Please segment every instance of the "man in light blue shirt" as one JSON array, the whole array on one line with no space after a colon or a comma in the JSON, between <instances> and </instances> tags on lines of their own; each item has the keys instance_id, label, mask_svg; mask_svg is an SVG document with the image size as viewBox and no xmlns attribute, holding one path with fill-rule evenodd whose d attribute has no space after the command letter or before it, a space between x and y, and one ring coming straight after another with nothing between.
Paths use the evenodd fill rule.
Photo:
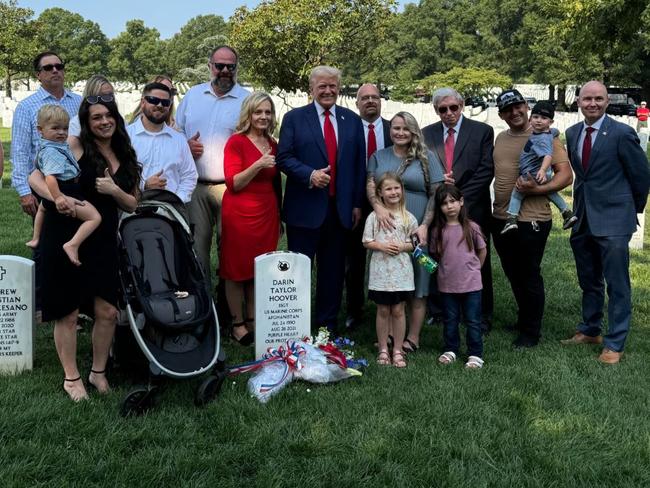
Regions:
<instances>
[{"instance_id":1,"label":"man in light blue shirt","mask_svg":"<svg viewBox=\"0 0 650 488\"><path fill-rule=\"evenodd\" d=\"M12 185L17 191L23 211L32 216L36 214L38 203L29 186L27 180L34 167L35 159L39 148L40 138L37 128L37 113L42 106L48 104L57 104L62 106L71 117L77 115L81 101L81 97L64 89L64 73L65 67L59 56L55 52L47 51L37 55L33 63L36 76L42 85L38 91L19 103L14 114L12 128L11 159L12 163Z\"/></svg>"}]
</instances>

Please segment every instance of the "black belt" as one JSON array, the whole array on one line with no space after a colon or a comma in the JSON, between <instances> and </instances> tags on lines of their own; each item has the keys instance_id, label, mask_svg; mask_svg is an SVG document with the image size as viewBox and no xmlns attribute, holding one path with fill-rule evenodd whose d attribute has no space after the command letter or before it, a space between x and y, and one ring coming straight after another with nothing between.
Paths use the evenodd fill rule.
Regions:
<instances>
[{"instance_id":1,"label":"black belt","mask_svg":"<svg viewBox=\"0 0 650 488\"><path fill-rule=\"evenodd\" d=\"M199 179L198 182L199 184L208 185L214 185L225 184L225 180L217 181L213 181L201 179Z\"/></svg>"}]
</instances>

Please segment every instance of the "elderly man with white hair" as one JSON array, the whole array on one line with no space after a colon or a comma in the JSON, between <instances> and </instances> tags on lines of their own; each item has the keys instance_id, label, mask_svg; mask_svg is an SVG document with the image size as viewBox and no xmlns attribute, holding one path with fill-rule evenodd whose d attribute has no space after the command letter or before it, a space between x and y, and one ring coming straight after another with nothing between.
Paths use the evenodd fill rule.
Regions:
<instances>
[{"instance_id":1,"label":"elderly man with white hair","mask_svg":"<svg viewBox=\"0 0 650 488\"><path fill-rule=\"evenodd\" d=\"M432 152L437 153L444 165L445 181L457 186L463 194L465 204L470 218L479 224L487 241L488 254L481 270L483 285L482 297L483 319L482 327L485 332L490 329L493 309L493 297L492 274L490 256L489 225L491 213L490 185L494 175L493 153L494 143L494 131L489 125L464 117L463 112L464 105L462 96L453 88L441 88L433 93L433 106L440 119L437 123L424 127L422 131L426 144ZM435 304L435 294L431 293L430 298Z\"/></svg>"},{"instance_id":2,"label":"elderly man with white hair","mask_svg":"<svg viewBox=\"0 0 650 488\"><path fill-rule=\"evenodd\" d=\"M336 331L344 279L346 241L349 232L360 224L365 185L365 167L366 163L364 130L360 117L353 112L336 104L340 86L341 71L333 67L319 66L312 70L309 83L313 103L292 110L284 116L279 139L277 165L287 176L282 216L287 226L287 241L289 250L302 253L317 262L317 276L315 318L317 326L327 326L331 331Z\"/></svg>"}]
</instances>

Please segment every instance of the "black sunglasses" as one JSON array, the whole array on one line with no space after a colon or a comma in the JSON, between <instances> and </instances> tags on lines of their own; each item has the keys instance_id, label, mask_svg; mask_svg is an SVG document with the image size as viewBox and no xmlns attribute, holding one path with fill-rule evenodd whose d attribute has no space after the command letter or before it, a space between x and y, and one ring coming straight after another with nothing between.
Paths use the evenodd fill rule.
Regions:
<instances>
[{"instance_id":1,"label":"black sunglasses","mask_svg":"<svg viewBox=\"0 0 650 488\"><path fill-rule=\"evenodd\" d=\"M438 108L438 112L441 114L445 114L449 109L451 112L455 112L459 109L459 105L455 104L453 105L448 106L450 107L440 107Z\"/></svg>"},{"instance_id":2,"label":"black sunglasses","mask_svg":"<svg viewBox=\"0 0 650 488\"><path fill-rule=\"evenodd\" d=\"M227 67L230 72L235 71L237 67L237 64L233 64L219 63L212 62L211 65L216 69L220 71Z\"/></svg>"},{"instance_id":3,"label":"black sunglasses","mask_svg":"<svg viewBox=\"0 0 650 488\"><path fill-rule=\"evenodd\" d=\"M114 100L114 96L112 95L93 95L86 97L86 101L91 105L92 105L96 104L101 101L107 103L113 102Z\"/></svg>"},{"instance_id":4,"label":"black sunglasses","mask_svg":"<svg viewBox=\"0 0 650 488\"><path fill-rule=\"evenodd\" d=\"M55 67L58 71L62 71L65 69L65 65L62 63L56 63L54 64L47 64L40 67L39 71L44 71L49 72L53 70Z\"/></svg>"},{"instance_id":5,"label":"black sunglasses","mask_svg":"<svg viewBox=\"0 0 650 488\"><path fill-rule=\"evenodd\" d=\"M171 99L162 99L158 97L152 96L144 96L145 101L153 105L161 105L164 107L168 107L171 105L172 101Z\"/></svg>"}]
</instances>

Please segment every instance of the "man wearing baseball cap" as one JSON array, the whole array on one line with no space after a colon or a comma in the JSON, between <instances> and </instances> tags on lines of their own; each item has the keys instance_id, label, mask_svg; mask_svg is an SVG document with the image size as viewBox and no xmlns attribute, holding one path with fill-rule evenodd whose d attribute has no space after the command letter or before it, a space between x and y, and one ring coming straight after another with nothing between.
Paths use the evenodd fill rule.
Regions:
<instances>
[{"instance_id":1,"label":"man wearing baseball cap","mask_svg":"<svg viewBox=\"0 0 650 488\"><path fill-rule=\"evenodd\" d=\"M540 340L545 298L544 282L541 273L541 263L552 222L552 216L547 194L559 191L572 183L572 173L566 151L558 138L553 138L551 166L554 172L554 178L540 185L534 178L520 176L519 164L520 156L533 132L528 115L528 104L518 90L510 88L497 97L499 116L510 127L497 136L494 149L494 168L495 172L493 214L491 229L496 250L507 278L510 282L517 305L517 319L512 328L519 334L512 344L516 347L534 347ZM525 195L518 217L518 229L504 234L501 233L508 219L508 209L513 189Z\"/></svg>"},{"instance_id":2,"label":"man wearing baseball cap","mask_svg":"<svg viewBox=\"0 0 650 488\"><path fill-rule=\"evenodd\" d=\"M650 109L648 109L646 101L642 101L636 111L637 123L637 132L639 132L641 128L648 128L648 117L650 114Z\"/></svg>"}]
</instances>

